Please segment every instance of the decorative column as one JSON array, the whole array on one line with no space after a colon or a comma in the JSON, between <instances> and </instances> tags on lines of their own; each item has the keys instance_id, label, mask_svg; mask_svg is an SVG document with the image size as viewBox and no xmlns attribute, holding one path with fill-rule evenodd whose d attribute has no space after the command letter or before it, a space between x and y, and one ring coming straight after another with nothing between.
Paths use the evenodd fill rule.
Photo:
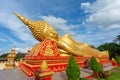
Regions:
<instances>
[{"instance_id":1,"label":"decorative column","mask_svg":"<svg viewBox=\"0 0 120 80\"><path fill-rule=\"evenodd\" d=\"M43 60L42 64L41 65L40 70L35 70L34 72L36 77L35 80L52 80L52 76L54 73L48 66L47 62L45 61L47 60Z\"/></svg>"}]
</instances>

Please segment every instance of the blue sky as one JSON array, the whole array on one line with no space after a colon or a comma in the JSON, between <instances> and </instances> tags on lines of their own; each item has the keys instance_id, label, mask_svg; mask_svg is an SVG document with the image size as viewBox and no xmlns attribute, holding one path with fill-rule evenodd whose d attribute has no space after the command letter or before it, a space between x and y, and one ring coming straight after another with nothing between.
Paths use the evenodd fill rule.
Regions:
<instances>
[{"instance_id":1,"label":"blue sky","mask_svg":"<svg viewBox=\"0 0 120 80\"><path fill-rule=\"evenodd\" d=\"M25 52L35 44L39 42L38 41L34 39L30 31L12 12L16 12L32 20L43 20L47 21L57 30L59 35L61 36L66 33L70 34L75 40L79 42L83 42L88 44L96 46L96 47L107 42L112 42L112 41L116 36L120 34L120 9L119 4L120 6L120 1L118 0L113 1L113 0L66 0L19 0L2 0L0 3L0 54L7 52L11 49L11 47L15 46L16 50L21 52Z\"/></svg>"}]
</instances>

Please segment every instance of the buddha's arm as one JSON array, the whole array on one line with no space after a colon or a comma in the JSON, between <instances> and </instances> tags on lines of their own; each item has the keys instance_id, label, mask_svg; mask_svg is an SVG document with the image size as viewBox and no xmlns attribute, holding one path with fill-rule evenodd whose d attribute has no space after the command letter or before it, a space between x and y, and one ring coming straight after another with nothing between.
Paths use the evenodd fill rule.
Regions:
<instances>
[{"instance_id":1,"label":"buddha's arm","mask_svg":"<svg viewBox=\"0 0 120 80\"><path fill-rule=\"evenodd\" d=\"M83 54L84 53L80 52L80 50L75 50L70 47L67 43L63 43L63 41L61 44L61 42L49 37L46 39L49 39L55 41L58 47L63 50L68 52L70 54L76 55L83 56Z\"/></svg>"}]
</instances>

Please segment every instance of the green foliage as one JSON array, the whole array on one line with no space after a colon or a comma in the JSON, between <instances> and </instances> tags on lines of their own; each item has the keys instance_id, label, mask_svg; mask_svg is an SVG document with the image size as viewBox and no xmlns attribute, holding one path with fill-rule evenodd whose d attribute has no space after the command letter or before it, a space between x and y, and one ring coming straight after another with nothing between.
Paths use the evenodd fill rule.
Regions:
<instances>
[{"instance_id":1,"label":"green foliage","mask_svg":"<svg viewBox=\"0 0 120 80\"><path fill-rule=\"evenodd\" d=\"M19 60L24 58L26 54L27 53L18 53L17 55L16 53L15 60ZM7 58L8 53L4 53L6 54L2 54L1 53L0 58Z\"/></svg>"},{"instance_id":2,"label":"green foliage","mask_svg":"<svg viewBox=\"0 0 120 80\"><path fill-rule=\"evenodd\" d=\"M68 78L68 80L75 80L79 79L80 73L80 69L78 65L74 59L74 58L71 54L69 60L66 71Z\"/></svg>"},{"instance_id":3,"label":"green foliage","mask_svg":"<svg viewBox=\"0 0 120 80\"><path fill-rule=\"evenodd\" d=\"M120 56L115 56L115 58L114 58L118 65L119 63L120 65Z\"/></svg>"},{"instance_id":4,"label":"green foliage","mask_svg":"<svg viewBox=\"0 0 120 80\"><path fill-rule=\"evenodd\" d=\"M120 45L120 35L119 35L112 41L115 43L119 45Z\"/></svg>"},{"instance_id":5,"label":"green foliage","mask_svg":"<svg viewBox=\"0 0 120 80\"><path fill-rule=\"evenodd\" d=\"M6 54L2 54L1 53L0 58L6 58L8 54L9 53L4 53Z\"/></svg>"},{"instance_id":6,"label":"green foliage","mask_svg":"<svg viewBox=\"0 0 120 80\"><path fill-rule=\"evenodd\" d=\"M24 53L19 53L17 54L16 55L15 60L18 60L19 62L19 60L24 58L26 54Z\"/></svg>"},{"instance_id":7,"label":"green foliage","mask_svg":"<svg viewBox=\"0 0 120 80\"><path fill-rule=\"evenodd\" d=\"M99 72L97 73L102 72L102 67L98 62L94 56L93 56L90 61L90 65L92 70L94 71L92 72Z\"/></svg>"},{"instance_id":8,"label":"green foliage","mask_svg":"<svg viewBox=\"0 0 120 80\"><path fill-rule=\"evenodd\" d=\"M102 45L97 48L97 49L101 51L108 50L109 52L110 59L114 58L116 55L120 55L120 45L119 45L115 43L106 43Z\"/></svg>"},{"instance_id":9,"label":"green foliage","mask_svg":"<svg viewBox=\"0 0 120 80\"><path fill-rule=\"evenodd\" d=\"M18 55L16 55L15 60L19 60L23 58L24 57L22 57Z\"/></svg>"}]
</instances>

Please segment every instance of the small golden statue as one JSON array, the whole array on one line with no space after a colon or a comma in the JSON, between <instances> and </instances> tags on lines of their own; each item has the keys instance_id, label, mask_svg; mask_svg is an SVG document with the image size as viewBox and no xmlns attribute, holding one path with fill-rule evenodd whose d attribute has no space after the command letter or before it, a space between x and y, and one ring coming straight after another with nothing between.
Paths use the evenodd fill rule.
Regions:
<instances>
[{"instance_id":1,"label":"small golden statue","mask_svg":"<svg viewBox=\"0 0 120 80\"><path fill-rule=\"evenodd\" d=\"M97 56L108 55L108 52L101 52L95 49L94 49L90 46L86 44L74 41L68 34L62 35L64 36L59 37L57 31L49 24L45 21L32 21L16 13L14 13L27 27L28 25L28 27L31 31L33 35L38 41L42 41L46 39L50 39L55 41L57 45L57 46L59 49L61 54L67 54L67 55L71 54L79 56Z\"/></svg>"}]
</instances>

